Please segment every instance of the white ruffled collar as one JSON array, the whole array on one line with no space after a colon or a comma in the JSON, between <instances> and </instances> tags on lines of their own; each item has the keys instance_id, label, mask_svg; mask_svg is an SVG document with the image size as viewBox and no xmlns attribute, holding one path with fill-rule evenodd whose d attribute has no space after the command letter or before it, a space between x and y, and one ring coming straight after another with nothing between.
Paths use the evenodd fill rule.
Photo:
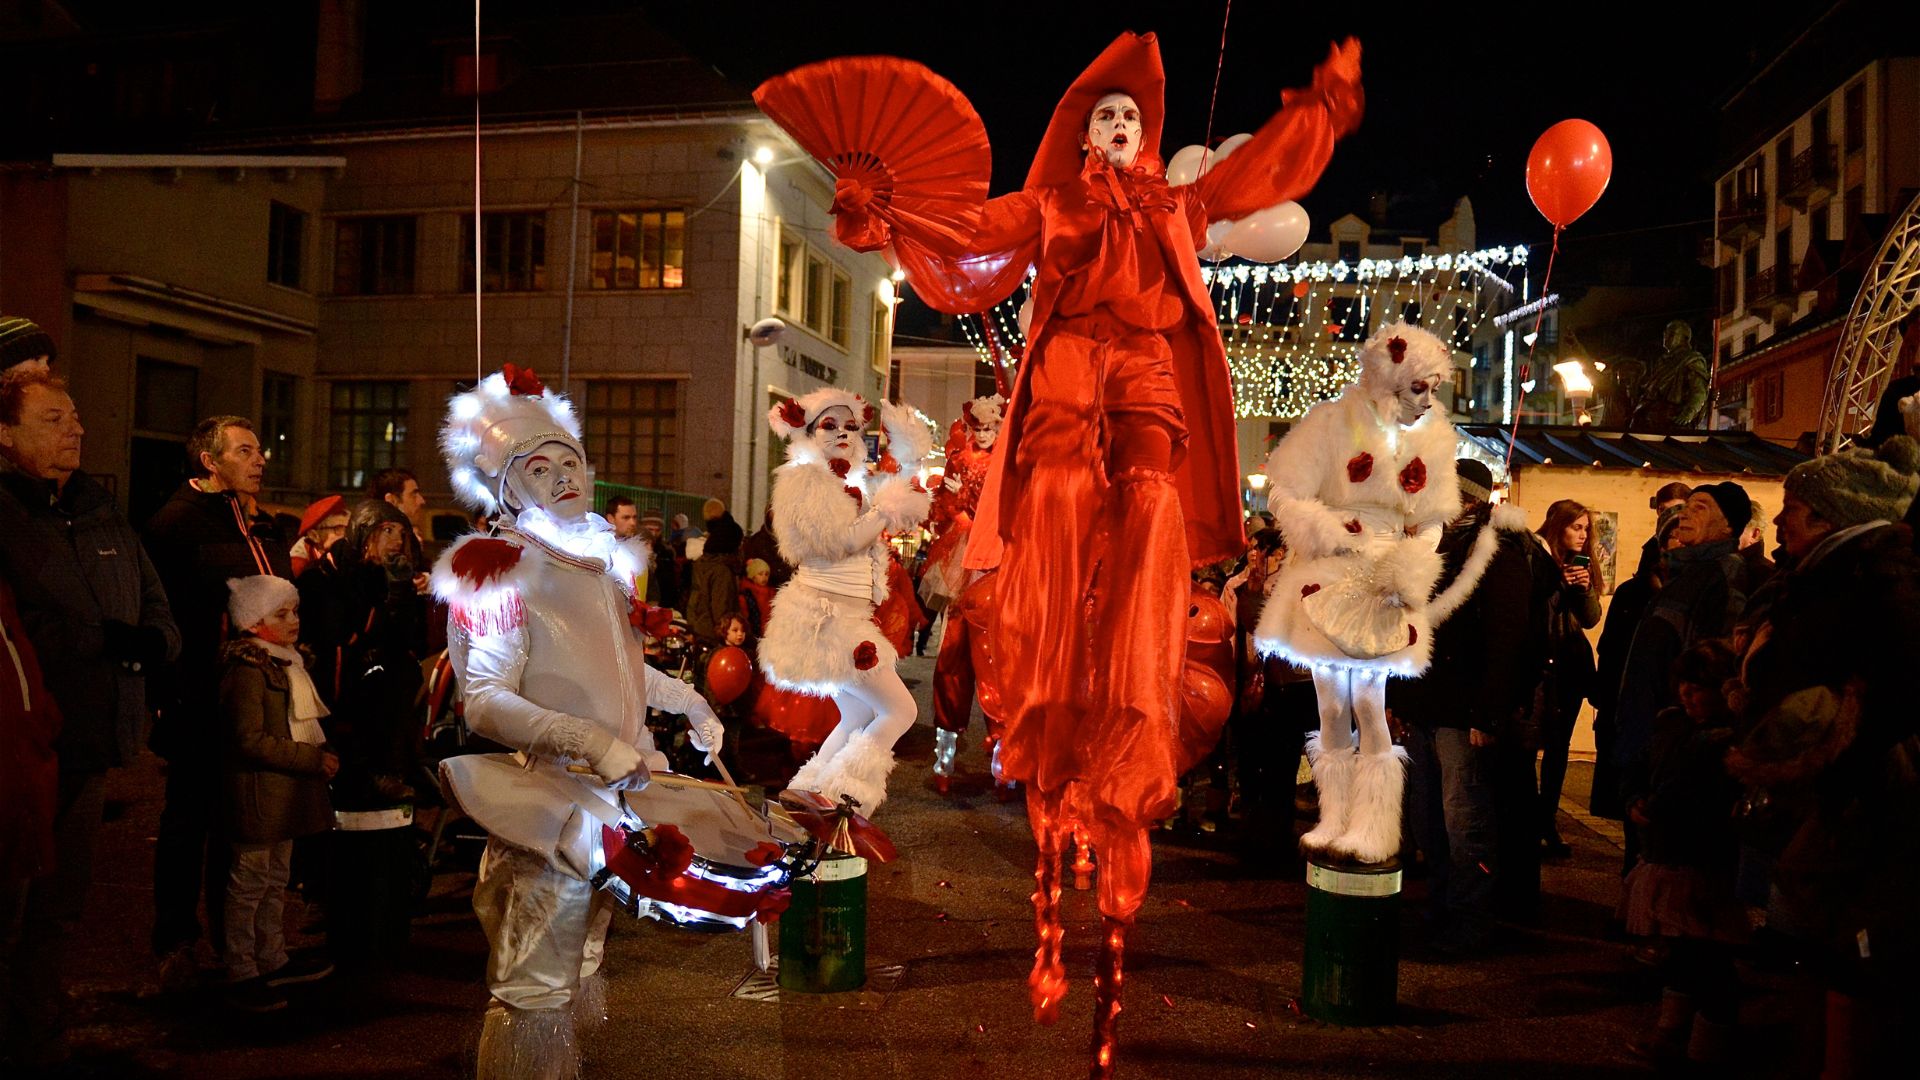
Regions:
<instances>
[{"instance_id":1,"label":"white ruffled collar","mask_svg":"<svg viewBox=\"0 0 1920 1080\"><path fill-rule=\"evenodd\" d=\"M610 523L600 514L589 512L576 522L564 522L538 507L521 511L514 520L513 530L538 543L552 552L593 569L610 573L627 591L632 592L635 577L646 570L650 551L644 538L638 537L623 540L616 536Z\"/></svg>"}]
</instances>

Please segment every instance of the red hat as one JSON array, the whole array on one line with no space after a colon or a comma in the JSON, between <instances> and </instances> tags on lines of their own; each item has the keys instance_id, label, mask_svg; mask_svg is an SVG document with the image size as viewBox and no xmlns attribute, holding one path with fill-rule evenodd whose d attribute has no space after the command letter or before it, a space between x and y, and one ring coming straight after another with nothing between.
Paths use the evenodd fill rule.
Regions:
<instances>
[{"instance_id":1,"label":"red hat","mask_svg":"<svg viewBox=\"0 0 1920 1080\"><path fill-rule=\"evenodd\" d=\"M299 532L303 536L312 530L328 517L336 513L344 513L344 497L336 494L324 497L313 502L306 508L300 521Z\"/></svg>"},{"instance_id":2,"label":"red hat","mask_svg":"<svg viewBox=\"0 0 1920 1080\"><path fill-rule=\"evenodd\" d=\"M1025 182L1027 188L1058 186L1079 177L1087 155L1080 143L1095 102L1109 92L1123 92L1131 96L1142 114L1142 141L1135 164L1157 172L1162 170L1159 153L1164 115L1165 76L1155 34L1121 33L1074 82L1057 106Z\"/></svg>"}]
</instances>

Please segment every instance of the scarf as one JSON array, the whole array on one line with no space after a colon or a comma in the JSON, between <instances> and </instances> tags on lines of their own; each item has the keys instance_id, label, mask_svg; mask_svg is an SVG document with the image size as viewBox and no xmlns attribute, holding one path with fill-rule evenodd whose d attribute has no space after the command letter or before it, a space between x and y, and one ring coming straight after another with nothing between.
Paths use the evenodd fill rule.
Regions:
<instances>
[{"instance_id":1,"label":"scarf","mask_svg":"<svg viewBox=\"0 0 1920 1080\"><path fill-rule=\"evenodd\" d=\"M288 720L291 737L297 742L320 746L326 741L319 720L329 715L329 711L320 698L307 669L305 659L293 648L256 638L269 655L286 663L289 682L290 702Z\"/></svg>"}]
</instances>

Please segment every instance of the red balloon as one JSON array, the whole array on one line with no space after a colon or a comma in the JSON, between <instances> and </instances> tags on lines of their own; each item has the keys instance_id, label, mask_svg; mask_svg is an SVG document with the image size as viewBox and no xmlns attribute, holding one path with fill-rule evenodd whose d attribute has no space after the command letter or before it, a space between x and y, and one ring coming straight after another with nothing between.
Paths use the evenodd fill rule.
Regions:
<instances>
[{"instance_id":1,"label":"red balloon","mask_svg":"<svg viewBox=\"0 0 1920 1080\"><path fill-rule=\"evenodd\" d=\"M1178 769L1184 773L1208 754L1217 743L1232 712L1233 695L1231 690L1214 670L1198 664L1188 663L1184 665L1181 686L1182 704L1179 729L1181 754Z\"/></svg>"},{"instance_id":2,"label":"red balloon","mask_svg":"<svg viewBox=\"0 0 1920 1080\"><path fill-rule=\"evenodd\" d=\"M1610 145L1598 127L1586 120L1570 119L1552 125L1536 142L1530 153L1526 170L1526 185L1533 202L1546 219L1557 227L1564 227L1586 213L1597 201L1606 188L1611 176L1612 160Z\"/></svg>"},{"instance_id":3,"label":"red balloon","mask_svg":"<svg viewBox=\"0 0 1920 1080\"><path fill-rule=\"evenodd\" d=\"M738 699L750 686L753 675L752 663L745 651L736 646L729 646L716 650L710 657L707 672L707 686L711 704L726 705Z\"/></svg>"}]
</instances>

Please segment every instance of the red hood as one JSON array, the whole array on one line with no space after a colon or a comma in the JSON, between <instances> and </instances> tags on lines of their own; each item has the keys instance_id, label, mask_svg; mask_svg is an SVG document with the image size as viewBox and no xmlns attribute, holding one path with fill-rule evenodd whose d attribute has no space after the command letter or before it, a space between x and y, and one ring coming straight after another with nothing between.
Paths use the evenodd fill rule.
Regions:
<instances>
[{"instance_id":1,"label":"red hood","mask_svg":"<svg viewBox=\"0 0 1920 1080\"><path fill-rule=\"evenodd\" d=\"M1159 151L1164 115L1165 76L1155 34L1122 33L1074 81L1056 107L1024 186L1029 189L1062 185L1080 176L1087 152L1080 145L1092 107L1104 94L1117 91L1129 94L1140 108L1143 128L1136 165L1156 172L1163 171Z\"/></svg>"}]
</instances>

